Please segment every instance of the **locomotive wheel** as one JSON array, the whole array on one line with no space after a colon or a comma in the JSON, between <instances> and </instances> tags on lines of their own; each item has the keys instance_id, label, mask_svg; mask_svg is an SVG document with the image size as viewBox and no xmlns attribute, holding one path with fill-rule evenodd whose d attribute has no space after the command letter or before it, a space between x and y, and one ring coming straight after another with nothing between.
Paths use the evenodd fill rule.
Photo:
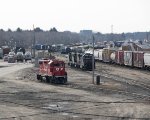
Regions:
<instances>
[{"instance_id":1,"label":"locomotive wheel","mask_svg":"<svg viewBox=\"0 0 150 120\"><path fill-rule=\"evenodd\" d=\"M37 80L40 80L41 76L42 75L38 75L37 73Z\"/></svg>"},{"instance_id":2,"label":"locomotive wheel","mask_svg":"<svg viewBox=\"0 0 150 120\"><path fill-rule=\"evenodd\" d=\"M63 81L63 84L67 83L67 79L66 77Z\"/></svg>"},{"instance_id":3,"label":"locomotive wheel","mask_svg":"<svg viewBox=\"0 0 150 120\"><path fill-rule=\"evenodd\" d=\"M64 78L60 83L60 84L64 84L65 82Z\"/></svg>"},{"instance_id":4,"label":"locomotive wheel","mask_svg":"<svg viewBox=\"0 0 150 120\"><path fill-rule=\"evenodd\" d=\"M43 78L44 77L40 76L40 81L43 82Z\"/></svg>"},{"instance_id":5,"label":"locomotive wheel","mask_svg":"<svg viewBox=\"0 0 150 120\"><path fill-rule=\"evenodd\" d=\"M51 83L51 78L52 77L48 76L49 80L49 83Z\"/></svg>"},{"instance_id":6,"label":"locomotive wheel","mask_svg":"<svg viewBox=\"0 0 150 120\"><path fill-rule=\"evenodd\" d=\"M84 67L82 66L80 66L81 70L84 70Z\"/></svg>"},{"instance_id":7,"label":"locomotive wheel","mask_svg":"<svg viewBox=\"0 0 150 120\"><path fill-rule=\"evenodd\" d=\"M65 82L63 83L67 83L67 75L66 75L63 81Z\"/></svg>"},{"instance_id":8,"label":"locomotive wheel","mask_svg":"<svg viewBox=\"0 0 150 120\"><path fill-rule=\"evenodd\" d=\"M49 76L46 76L46 82L49 83L50 83L50 79Z\"/></svg>"},{"instance_id":9,"label":"locomotive wheel","mask_svg":"<svg viewBox=\"0 0 150 120\"><path fill-rule=\"evenodd\" d=\"M51 80L51 83L55 83L56 79L54 75Z\"/></svg>"}]
</instances>

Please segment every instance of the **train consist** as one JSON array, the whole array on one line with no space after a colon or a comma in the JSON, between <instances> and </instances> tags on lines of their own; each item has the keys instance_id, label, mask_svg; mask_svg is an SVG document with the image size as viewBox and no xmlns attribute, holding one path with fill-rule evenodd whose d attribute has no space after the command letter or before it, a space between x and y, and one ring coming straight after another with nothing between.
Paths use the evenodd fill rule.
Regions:
<instances>
[{"instance_id":1,"label":"train consist","mask_svg":"<svg viewBox=\"0 0 150 120\"><path fill-rule=\"evenodd\" d=\"M87 53L82 53L74 52L70 52L69 55L69 60L68 64L69 66L79 68L83 70L92 70L92 62L93 54ZM94 60L94 64L95 66L95 62Z\"/></svg>"},{"instance_id":2,"label":"train consist","mask_svg":"<svg viewBox=\"0 0 150 120\"><path fill-rule=\"evenodd\" d=\"M94 54L95 60L100 61L107 63L113 63L117 64L122 65L133 67L142 68L150 69L150 54L149 52L139 51L128 51L118 50L107 48L103 48L105 49L98 49L94 50ZM88 50L84 53L92 53L92 49Z\"/></svg>"},{"instance_id":3,"label":"train consist","mask_svg":"<svg viewBox=\"0 0 150 120\"><path fill-rule=\"evenodd\" d=\"M65 65L64 61L59 60L55 59L42 59L44 60L40 60L39 63L39 72L37 74L37 79L41 81L45 81L44 80L49 83L53 83L57 84L59 83L63 84L67 82L67 72L65 70Z\"/></svg>"}]
</instances>

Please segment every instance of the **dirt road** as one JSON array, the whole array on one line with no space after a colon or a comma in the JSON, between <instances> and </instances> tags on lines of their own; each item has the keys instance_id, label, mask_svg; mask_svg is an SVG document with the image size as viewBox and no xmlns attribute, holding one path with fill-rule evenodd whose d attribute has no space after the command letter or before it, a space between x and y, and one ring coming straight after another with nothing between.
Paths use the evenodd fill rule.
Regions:
<instances>
[{"instance_id":1,"label":"dirt road","mask_svg":"<svg viewBox=\"0 0 150 120\"><path fill-rule=\"evenodd\" d=\"M27 64L22 63L16 64L9 64L5 63L4 65L2 61L0 63L1 68L0 69L0 119L15 120L119 120L124 119L122 120L141 119L146 120L150 119L150 105L148 100L141 99L137 99L133 96L122 94L117 93L119 92L113 92L103 89L109 86L116 88L116 87L120 87L121 83L109 84L112 82L107 82L102 85L98 86L91 84L91 75L88 73L84 73L75 69L67 68L68 74L68 84L64 85L52 85L36 81L36 68L32 67L33 65L29 63Z\"/></svg>"}]
</instances>

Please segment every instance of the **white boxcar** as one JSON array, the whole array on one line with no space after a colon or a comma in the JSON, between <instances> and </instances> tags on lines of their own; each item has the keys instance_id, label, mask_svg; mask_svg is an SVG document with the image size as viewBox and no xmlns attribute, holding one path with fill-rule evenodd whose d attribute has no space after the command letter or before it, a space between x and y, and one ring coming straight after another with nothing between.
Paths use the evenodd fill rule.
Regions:
<instances>
[{"instance_id":1,"label":"white boxcar","mask_svg":"<svg viewBox=\"0 0 150 120\"><path fill-rule=\"evenodd\" d=\"M131 66L133 66L133 52L131 51L124 51L124 65Z\"/></svg>"},{"instance_id":2,"label":"white boxcar","mask_svg":"<svg viewBox=\"0 0 150 120\"><path fill-rule=\"evenodd\" d=\"M103 51L103 49L99 49L99 53L98 51L99 55L98 53L99 57L99 61L102 61L103 59L103 55L102 57Z\"/></svg>"},{"instance_id":3,"label":"white boxcar","mask_svg":"<svg viewBox=\"0 0 150 120\"><path fill-rule=\"evenodd\" d=\"M94 56L95 60L99 60L99 50L97 49L95 50L94 51Z\"/></svg>"},{"instance_id":4,"label":"white boxcar","mask_svg":"<svg viewBox=\"0 0 150 120\"><path fill-rule=\"evenodd\" d=\"M95 49L94 52L94 56L95 60L102 61L103 59L102 55L103 53L103 49ZM93 54L93 49L88 49L88 50L84 52L87 53Z\"/></svg>"},{"instance_id":5,"label":"white boxcar","mask_svg":"<svg viewBox=\"0 0 150 120\"><path fill-rule=\"evenodd\" d=\"M150 67L150 53L144 53L144 63L145 67Z\"/></svg>"}]
</instances>

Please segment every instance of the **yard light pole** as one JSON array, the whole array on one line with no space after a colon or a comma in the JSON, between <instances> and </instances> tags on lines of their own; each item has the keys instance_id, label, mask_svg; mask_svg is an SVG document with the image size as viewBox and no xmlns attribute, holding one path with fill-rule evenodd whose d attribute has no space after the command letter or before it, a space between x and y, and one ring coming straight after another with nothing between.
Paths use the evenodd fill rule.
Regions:
<instances>
[{"instance_id":1,"label":"yard light pole","mask_svg":"<svg viewBox=\"0 0 150 120\"><path fill-rule=\"evenodd\" d=\"M92 76L93 79L92 80L93 85L94 83L94 71L95 67L94 58L94 43L95 39L93 34L92 38L93 40L93 50L92 63L92 73L93 71Z\"/></svg>"},{"instance_id":2,"label":"yard light pole","mask_svg":"<svg viewBox=\"0 0 150 120\"><path fill-rule=\"evenodd\" d=\"M33 55L35 59L35 29L33 24L33 26L34 37L33 44Z\"/></svg>"}]
</instances>

